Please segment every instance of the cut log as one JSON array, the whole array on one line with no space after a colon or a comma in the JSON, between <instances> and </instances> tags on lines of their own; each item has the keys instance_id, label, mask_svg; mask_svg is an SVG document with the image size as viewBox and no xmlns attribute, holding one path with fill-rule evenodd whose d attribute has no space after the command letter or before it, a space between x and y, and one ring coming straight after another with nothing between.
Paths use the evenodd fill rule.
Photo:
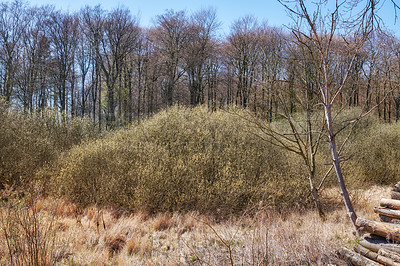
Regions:
<instances>
[{"instance_id":1,"label":"cut log","mask_svg":"<svg viewBox=\"0 0 400 266\"><path fill-rule=\"evenodd\" d=\"M380 202L380 206L383 207L390 208L388 209L393 209L395 210L400 209L400 200L390 199L388 199L382 198Z\"/></svg>"},{"instance_id":2,"label":"cut log","mask_svg":"<svg viewBox=\"0 0 400 266\"><path fill-rule=\"evenodd\" d=\"M380 221L384 222L388 222L396 224L400 224L400 219L398 219L384 215L380 214L379 213Z\"/></svg>"},{"instance_id":3,"label":"cut log","mask_svg":"<svg viewBox=\"0 0 400 266\"><path fill-rule=\"evenodd\" d=\"M400 254L400 245L387 242L386 240L372 238L370 237L364 237L360 239L359 244L368 249L372 251L377 252L381 249L389 250Z\"/></svg>"},{"instance_id":4,"label":"cut log","mask_svg":"<svg viewBox=\"0 0 400 266\"><path fill-rule=\"evenodd\" d=\"M379 265L379 264L369 259L364 257L357 253L346 248L341 248L338 252L339 257L356 266L374 266Z\"/></svg>"},{"instance_id":5,"label":"cut log","mask_svg":"<svg viewBox=\"0 0 400 266\"><path fill-rule=\"evenodd\" d=\"M400 182L398 182L398 183L394 185L393 190L393 191L398 192L400 192Z\"/></svg>"},{"instance_id":6,"label":"cut log","mask_svg":"<svg viewBox=\"0 0 400 266\"><path fill-rule=\"evenodd\" d=\"M400 192L394 191L392 191L391 196L391 198L396 200L400 200Z\"/></svg>"},{"instance_id":7,"label":"cut log","mask_svg":"<svg viewBox=\"0 0 400 266\"><path fill-rule=\"evenodd\" d=\"M386 249L380 249L378 252L378 254L391 259L395 262L400 263L400 254L394 252Z\"/></svg>"},{"instance_id":8,"label":"cut log","mask_svg":"<svg viewBox=\"0 0 400 266\"><path fill-rule=\"evenodd\" d=\"M354 248L355 251L360 254L372 260L383 264L386 265L400 266L400 263L398 263L394 261L388 257L383 256L364 247L358 244Z\"/></svg>"},{"instance_id":9,"label":"cut log","mask_svg":"<svg viewBox=\"0 0 400 266\"><path fill-rule=\"evenodd\" d=\"M400 219L400 210L394 210L385 208L375 207L374 210L375 213L384 215L390 217L398 219Z\"/></svg>"},{"instance_id":10,"label":"cut log","mask_svg":"<svg viewBox=\"0 0 400 266\"><path fill-rule=\"evenodd\" d=\"M399 242L400 240L400 225L389 223L373 221L359 217L356 221L356 226L358 227L359 231L369 233L375 234L379 236L385 237L386 239L393 240Z\"/></svg>"}]
</instances>

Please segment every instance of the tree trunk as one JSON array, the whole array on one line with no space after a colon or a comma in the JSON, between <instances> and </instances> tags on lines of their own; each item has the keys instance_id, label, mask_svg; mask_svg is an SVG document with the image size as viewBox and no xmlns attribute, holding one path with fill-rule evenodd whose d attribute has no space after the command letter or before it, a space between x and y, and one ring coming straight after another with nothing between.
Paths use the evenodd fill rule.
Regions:
<instances>
[{"instance_id":1,"label":"tree trunk","mask_svg":"<svg viewBox=\"0 0 400 266\"><path fill-rule=\"evenodd\" d=\"M356 230L357 230L356 224L357 216L352 205L345 183L343 177L339 159L335 138L335 134L333 128L331 113L330 106L327 89L325 95L326 99L324 107L325 111L325 117L327 125L327 128L329 136L329 141L332 158L334 167L337 177L341 193L343 199L349 216Z\"/></svg>"},{"instance_id":2,"label":"tree trunk","mask_svg":"<svg viewBox=\"0 0 400 266\"><path fill-rule=\"evenodd\" d=\"M82 71L82 75L81 80L82 84L81 93L81 97L82 105L81 116L84 117L85 115L86 102L85 91L85 82L86 74L83 73L83 71Z\"/></svg>"}]
</instances>

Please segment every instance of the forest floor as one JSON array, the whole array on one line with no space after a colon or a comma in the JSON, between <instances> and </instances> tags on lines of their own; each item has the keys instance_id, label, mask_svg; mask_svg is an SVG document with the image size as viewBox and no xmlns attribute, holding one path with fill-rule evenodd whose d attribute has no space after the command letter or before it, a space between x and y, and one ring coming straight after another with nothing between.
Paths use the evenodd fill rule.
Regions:
<instances>
[{"instance_id":1,"label":"forest floor","mask_svg":"<svg viewBox=\"0 0 400 266\"><path fill-rule=\"evenodd\" d=\"M19 208L18 204L0 208L0 264L5 265L39 261L42 255L42 262L63 265L229 265L260 265L264 263L276 265L303 265L307 264L318 265L347 265L336 256L336 250L343 245L350 247L356 242L357 238L341 201L339 191L335 189L325 190L323 195L326 212L325 220L320 219L314 210L310 210L279 213L259 205L241 216L219 221L218 217L201 215L195 212L183 214L166 214L150 215L143 212L128 214L110 210L92 207L80 209L73 204L61 200L39 198L30 203L28 208ZM375 219L372 209L382 197L389 197L391 188L374 186L366 190L352 191L352 197L358 215L370 219ZM36 252L37 256L31 255Z\"/></svg>"}]
</instances>

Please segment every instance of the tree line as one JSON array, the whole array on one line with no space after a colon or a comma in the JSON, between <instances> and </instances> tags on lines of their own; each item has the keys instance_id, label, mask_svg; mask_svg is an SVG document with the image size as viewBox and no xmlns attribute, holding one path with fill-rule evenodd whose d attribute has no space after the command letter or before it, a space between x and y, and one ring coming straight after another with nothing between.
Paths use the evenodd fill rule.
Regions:
<instances>
[{"instance_id":1,"label":"tree line","mask_svg":"<svg viewBox=\"0 0 400 266\"><path fill-rule=\"evenodd\" d=\"M168 11L156 17L154 27L141 27L138 18L132 15L129 9L119 7L110 11L99 6L91 7L87 6L74 13L57 10L52 6L32 7L24 1L17 1L0 3L0 96L6 100L11 108L22 110L27 113L40 112L47 108L53 108L65 113L65 117L86 116L101 128L127 124L152 114L163 108L176 104L190 106L205 104L212 110L231 104L239 105L255 112L270 120L282 113L282 108L291 113L304 110L304 94L310 99L320 96L316 92L322 79L309 50L312 46L298 41L294 32L281 27L272 27L265 23L259 23L253 16L245 16L234 21L227 37L221 37L219 33L220 24L215 10L205 9L189 14L184 11ZM354 49L354 55L344 49L349 39L357 37L334 35L331 47L332 56L327 57L327 62L336 73L331 73L330 85L346 83L337 98L340 106L364 106L368 109L376 104L378 115L388 121L400 119L400 41L395 35L387 31L379 30L370 34L362 49Z\"/></svg>"}]
</instances>

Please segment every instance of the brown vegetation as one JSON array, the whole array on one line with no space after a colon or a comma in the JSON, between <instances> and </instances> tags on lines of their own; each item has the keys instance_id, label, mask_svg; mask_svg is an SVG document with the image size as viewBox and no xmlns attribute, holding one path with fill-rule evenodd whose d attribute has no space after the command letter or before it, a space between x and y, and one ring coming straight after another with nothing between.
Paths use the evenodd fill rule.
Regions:
<instances>
[{"instance_id":1,"label":"brown vegetation","mask_svg":"<svg viewBox=\"0 0 400 266\"><path fill-rule=\"evenodd\" d=\"M277 208L309 207L310 196L305 168L301 159L289 152L272 145L259 129L244 119L248 112L238 109L210 112L204 107L191 108L173 107L131 127L107 134L103 137L95 139L96 133L86 121L80 119L64 124L55 114L47 116L33 116L10 112L3 108L1 114L5 122L0 125L2 133L0 141L2 160L0 169L4 184L21 184L35 186L35 182L44 185L44 193L53 193L67 197L70 201L84 206L94 204L138 211L142 210L150 213L168 211L196 211L221 215L241 212L252 204L261 201ZM396 159L398 155L398 126L384 123L372 116L358 124L353 130L353 135L348 142L345 156L352 159L343 163L347 181L353 188L362 187L366 184L388 184L396 182L400 171ZM318 152L316 163L316 183L320 182L327 168L328 152L323 146ZM284 121L277 121L270 125L284 134L291 130ZM339 114L340 120L346 121L355 112L351 110ZM329 175L321 189L328 188L336 181ZM295 120L300 126L303 121L299 115ZM376 132L380 132L380 137L376 139Z\"/></svg>"},{"instance_id":2,"label":"brown vegetation","mask_svg":"<svg viewBox=\"0 0 400 266\"><path fill-rule=\"evenodd\" d=\"M26 184L32 181L32 178L38 170L45 165L55 160L59 154L77 144L94 137L97 133L87 120L79 118L63 123L63 116L54 111L48 110L40 114L35 113L31 114L25 114L8 110L8 106L4 101L0 100L0 170L1 184L17 185Z\"/></svg>"},{"instance_id":3,"label":"brown vegetation","mask_svg":"<svg viewBox=\"0 0 400 266\"><path fill-rule=\"evenodd\" d=\"M326 196L334 207L327 211L327 218L325 222L321 221L316 213L311 211L280 213L268 208L256 207L239 217L233 217L218 222L215 217L201 215L197 213L148 215L142 212L129 214L117 215L115 211L103 209L99 210L93 207L71 211L73 204L51 198L42 200L40 209L29 208L31 211L30 216L38 221L36 229L38 233L47 230L48 234L38 234L40 242L49 244L47 253L42 253L41 260L64 265L71 264L166 265L196 265L207 264L214 265L229 264L231 260L236 264L241 263L247 265L266 263L270 265L282 265L327 264L346 265L336 255L336 251L342 244L351 247L355 244L349 221L345 215L338 190L328 190ZM26 200L17 211L4 203L1 208L0 254L2 254L1 264L10 265L10 252L4 233L8 231L6 221L8 213L13 212L15 222L19 221L27 214L22 210L31 204ZM351 191L357 195L356 206L361 214L368 214L372 204L378 202L380 195L389 193L389 188L374 187L368 190ZM11 240L26 245L32 240L22 231L22 227L12 227L15 232ZM106 227L96 227L96 215L101 210ZM31 253L26 249L23 253L11 253L15 256L23 254L28 257ZM82 213L79 219L73 214L77 212Z\"/></svg>"}]
</instances>

